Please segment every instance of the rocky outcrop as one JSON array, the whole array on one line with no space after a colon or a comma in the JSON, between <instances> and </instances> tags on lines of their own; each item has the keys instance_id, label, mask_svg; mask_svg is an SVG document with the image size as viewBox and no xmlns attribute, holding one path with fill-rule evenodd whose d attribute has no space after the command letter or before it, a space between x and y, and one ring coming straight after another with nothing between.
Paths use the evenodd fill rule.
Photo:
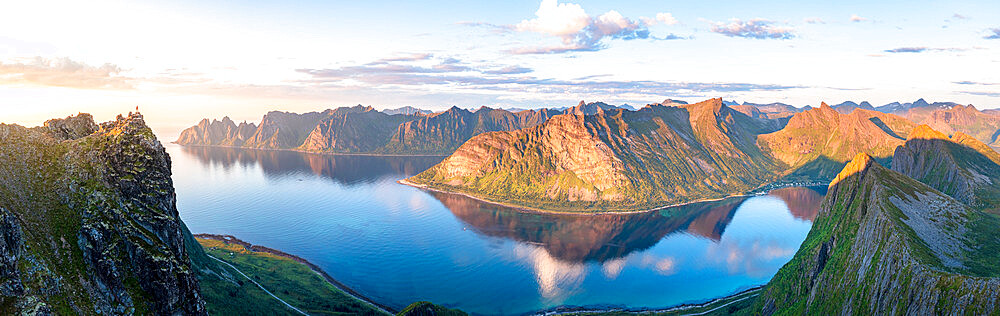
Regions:
<instances>
[{"instance_id":1,"label":"rocky outcrop","mask_svg":"<svg viewBox=\"0 0 1000 316\"><path fill-rule=\"evenodd\" d=\"M557 115L539 126L515 131L486 133L473 138L440 164L408 180L423 185L466 193L490 200L532 207L563 209L573 211L642 209L701 199L721 197L750 190L770 180L775 167L771 159L754 144L755 137L765 129L755 120L722 104L720 98L679 107L653 104L637 111L615 110L592 115L570 114Z\"/></svg>"},{"instance_id":2,"label":"rocky outcrop","mask_svg":"<svg viewBox=\"0 0 1000 316\"><path fill-rule=\"evenodd\" d=\"M168 155L137 112L103 124L92 134L81 136L86 127L93 125L88 114L45 125L44 129L57 133L42 132L13 125L0 125L0 192L0 274L5 275L0 291L3 303L0 307L4 313L115 314L206 314L205 306L185 246L183 227L176 210ZM73 125L85 128L64 128Z\"/></svg>"},{"instance_id":3,"label":"rocky outcrop","mask_svg":"<svg viewBox=\"0 0 1000 316\"><path fill-rule=\"evenodd\" d=\"M951 137L932 129L926 125L920 125L910 136L904 145L896 149L892 162L892 169L924 183L976 209L995 210L1000 207L1000 155L981 142L960 132Z\"/></svg>"},{"instance_id":4,"label":"rocky outcrop","mask_svg":"<svg viewBox=\"0 0 1000 316\"><path fill-rule=\"evenodd\" d=\"M42 127L45 133L54 138L62 140L72 140L84 137L93 133L97 130L98 126L94 123L93 118L90 114L80 113L78 115L69 117L62 119L51 119L46 121Z\"/></svg>"},{"instance_id":5,"label":"rocky outcrop","mask_svg":"<svg viewBox=\"0 0 1000 316\"><path fill-rule=\"evenodd\" d=\"M752 313L771 314L854 314L877 315L903 314L910 315L946 314L994 314L1000 310L1000 266L995 259L1000 240L994 233L1000 226L1000 219L974 210L926 185L881 166L870 156L862 153L857 155L842 171L831 184L811 230L793 259L778 271L752 307Z\"/></svg>"}]
</instances>

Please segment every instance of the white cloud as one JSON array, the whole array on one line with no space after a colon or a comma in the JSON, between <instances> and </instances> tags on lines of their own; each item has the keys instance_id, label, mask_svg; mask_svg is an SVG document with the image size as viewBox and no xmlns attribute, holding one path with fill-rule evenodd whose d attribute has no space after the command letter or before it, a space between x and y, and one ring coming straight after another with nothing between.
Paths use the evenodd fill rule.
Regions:
<instances>
[{"instance_id":1,"label":"white cloud","mask_svg":"<svg viewBox=\"0 0 1000 316\"><path fill-rule=\"evenodd\" d=\"M869 19L856 15L857 14L852 14L850 18L850 21L853 22L861 22L866 21Z\"/></svg>"},{"instance_id":2,"label":"white cloud","mask_svg":"<svg viewBox=\"0 0 1000 316\"><path fill-rule=\"evenodd\" d=\"M0 62L0 84L28 84L42 86L48 86L90 89L128 89L132 86L128 83L129 78L121 76L122 69L115 65L107 63L100 66L92 66L66 58L48 58L36 57L26 61L7 63Z\"/></svg>"},{"instance_id":3,"label":"white cloud","mask_svg":"<svg viewBox=\"0 0 1000 316\"><path fill-rule=\"evenodd\" d=\"M640 17L639 20L644 24L648 26L657 25L655 24L676 25L680 22L670 13L661 12L656 14L654 18L644 17Z\"/></svg>"},{"instance_id":4,"label":"white cloud","mask_svg":"<svg viewBox=\"0 0 1000 316\"><path fill-rule=\"evenodd\" d=\"M773 21L759 18L744 21L733 18L728 23L722 22L713 22L709 21L712 25L711 31L731 37L740 37L758 39L790 39L795 37L794 30L789 27L775 26Z\"/></svg>"},{"instance_id":5,"label":"white cloud","mask_svg":"<svg viewBox=\"0 0 1000 316\"><path fill-rule=\"evenodd\" d=\"M585 12L581 6L577 4L567 3L559 4L557 0L543 0L539 8L536 12L536 18L529 20L524 20L514 26L516 30L521 31L543 33L563 37L564 43L570 44L572 36L578 33L588 26L591 22L591 17Z\"/></svg>"},{"instance_id":6,"label":"white cloud","mask_svg":"<svg viewBox=\"0 0 1000 316\"><path fill-rule=\"evenodd\" d=\"M669 25L675 25L679 23L680 22L669 13L657 13L656 16L656 20L664 24Z\"/></svg>"},{"instance_id":7,"label":"white cloud","mask_svg":"<svg viewBox=\"0 0 1000 316\"><path fill-rule=\"evenodd\" d=\"M658 19L640 18L640 22L629 19L614 10L609 11L594 18L586 13L580 5L571 3L560 3L556 0L542 0L534 19L524 20L512 27L515 31L539 33L558 37L562 41L562 46L540 47L525 47L509 50L510 53L521 54L560 53L574 51L595 51L603 48L602 40L606 38L630 40L651 38L647 26L657 21L677 23L670 14L657 15ZM664 39L674 39L678 37L670 37ZM658 20L662 17L663 21Z\"/></svg>"}]
</instances>

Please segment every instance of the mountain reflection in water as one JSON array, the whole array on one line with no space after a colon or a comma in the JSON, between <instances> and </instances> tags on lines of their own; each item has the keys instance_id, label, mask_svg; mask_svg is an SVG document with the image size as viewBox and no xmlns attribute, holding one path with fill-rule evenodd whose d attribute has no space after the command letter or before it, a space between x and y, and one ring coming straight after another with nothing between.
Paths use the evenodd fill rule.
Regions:
<instances>
[{"instance_id":1,"label":"mountain reflection in water","mask_svg":"<svg viewBox=\"0 0 1000 316\"><path fill-rule=\"evenodd\" d=\"M573 215L569 214L549 214L520 211L454 194L428 191L462 221L468 224L477 232L489 236L506 238L541 246L554 258L569 262L580 262L595 261L600 263L624 257L633 252L652 247L667 235L678 232L683 232L709 239L716 243L720 241L738 206L749 198L737 197L714 201L689 204L657 211L629 214ZM823 195L818 192L822 188L790 187L775 190L768 194L784 201L795 218L810 221L816 216Z\"/></svg>"},{"instance_id":2,"label":"mountain reflection in water","mask_svg":"<svg viewBox=\"0 0 1000 316\"><path fill-rule=\"evenodd\" d=\"M223 169L240 168L259 166L267 177L283 177L305 172L312 173L323 178L348 186L374 182L382 178L393 176L409 177L423 171L443 160L444 156L375 156L353 155L317 154L276 150L259 150L240 148L194 146L182 146L181 150L195 158L204 165L220 165Z\"/></svg>"},{"instance_id":3,"label":"mountain reflection in water","mask_svg":"<svg viewBox=\"0 0 1000 316\"><path fill-rule=\"evenodd\" d=\"M229 234L306 258L337 279L366 296L398 309L422 299L482 315L521 314L562 305L607 305L637 307L661 307L710 299L767 282L780 267L788 262L808 232L826 188L784 188L767 195L692 204L650 212L613 215L560 215L523 212L458 195L425 191L396 183L438 163L443 157L409 157L324 155L295 152L168 145L180 216L193 232Z\"/></svg>"}]
</instances>

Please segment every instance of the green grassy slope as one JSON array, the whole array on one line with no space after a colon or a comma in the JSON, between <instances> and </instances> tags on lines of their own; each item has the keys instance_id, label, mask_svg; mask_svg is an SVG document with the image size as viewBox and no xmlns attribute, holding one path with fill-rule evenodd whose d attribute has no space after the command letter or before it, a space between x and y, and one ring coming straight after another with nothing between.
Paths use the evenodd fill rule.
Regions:
<instances>
[{"instance_id":1,"label":"green grassy slope","mask_svg":"<svg viewBox=\"0 0 1000 316\"><path fill-rule=\"evenodd\" d=\"M15 125L0 125L0 230L3 258L0 262L0 273L4 296L0 296L0 312L5 314L32 313L83 314L132 313L140 314L204 313L204 306L183 245L182 227L173 204L174 200L168 157L139 114L133 114L96 126L88 114L46 122L46 126L30 129Z\"/></svg>"},{"instance_id":2,"label":"green grassy slope","mask_svg":"<svg viewBox=\"0 0 1000 316\"><path fill-rule=\"evenodd\" d=\"M311 315L385 315L370 305L354 298L337 288L307 266L288 258L264 252L252 251L241 245L213 239L197 238L197 243L204 248L203 252L231 264L258 283L289 304ZM201 279L207 307L212 315L244 315L248 313L279 314L299 315L261 290L251 282L225 265L218 265L208 256L193 256L204 259L204 266L214 265L226 271L205 274Z\"/></svg>"},{"instance_id":3,"label":"green grassy slope","mask_svg":"<svg viewBox=\"0 0 1000 316\"><path fill-rule=\"evenodd\" d=\"M780 269L756 302L740 313L794 315L807 314L928 314L955 313L1000 314L1000 261L996 260L1000 244L1000 238L994 234L1000 227L1000 217L973 210L930 187L877 164L870 156L859 154L834 180L808 236L790 262Z\"/></svg>"}]
</instances>

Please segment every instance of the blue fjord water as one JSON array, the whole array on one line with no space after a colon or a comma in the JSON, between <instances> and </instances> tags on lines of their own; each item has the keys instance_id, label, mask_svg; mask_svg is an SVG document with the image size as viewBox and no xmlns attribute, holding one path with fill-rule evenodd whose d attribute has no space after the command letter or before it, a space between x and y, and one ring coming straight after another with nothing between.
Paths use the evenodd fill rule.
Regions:
<instances>
[{"instance_id":1,"label":"blue fjord water","mask_svg":"<svg viewBox=\"0 0 1000 316\"><path fill-rule=\"evenodd\" d=\"M168 145L181 217L194 233L230 234L247 241L298 255L318 265L334 278L370 298L397 309L415 301L426 300L478 314L520 314L563 305L594 306L663 307L711 299L767 282L792 256L808 232L825 188L785 188L760 196L701 203L640 214L583 216L525 213L456 195L425 191L396 183L439 162L444 157L397 157L321 155L303 153Z\"/></svg>"}]
</instances>

